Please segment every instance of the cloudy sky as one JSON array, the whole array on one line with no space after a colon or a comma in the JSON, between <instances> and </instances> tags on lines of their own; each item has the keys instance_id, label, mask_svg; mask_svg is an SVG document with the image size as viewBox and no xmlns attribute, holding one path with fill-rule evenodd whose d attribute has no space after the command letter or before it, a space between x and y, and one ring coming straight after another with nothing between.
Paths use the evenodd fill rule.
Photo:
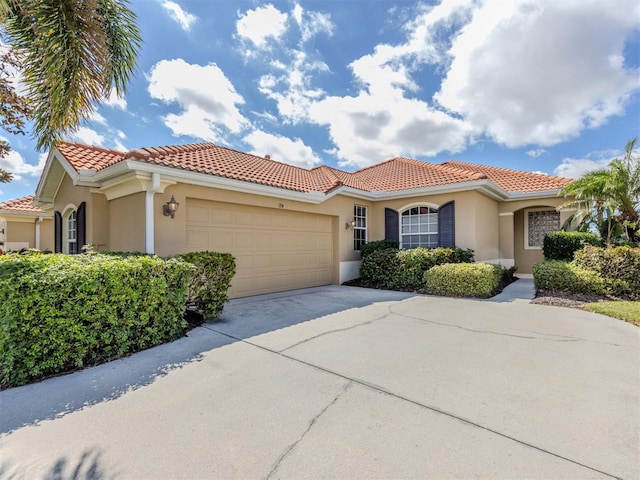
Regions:
<instances>
[{"instance_id":1,"label":"cloudy sky","mask_svg":"<svg viewBox=\"0 0 640 480\"><path fill-rule=\"evenodd\" d=\"M125 151L139 147L204 142L211 142L308 168L324 164L352 171L399 155L436 163L451 159L572 177L604 165L622 151L627 141L640 135L640 3L635 0L439 0L430 1L344 0L340 1L132 0L129 6L136 12L144 41L136 74L124 98L108 98L92 119L81 126L72 140ZM45 156L35 151L31 138L11 136L0 130L0 136L8 139L15 150L0 166L17 175L12 184L0 184L0 201L34 193Z\"/></svg>"}]
</instances>

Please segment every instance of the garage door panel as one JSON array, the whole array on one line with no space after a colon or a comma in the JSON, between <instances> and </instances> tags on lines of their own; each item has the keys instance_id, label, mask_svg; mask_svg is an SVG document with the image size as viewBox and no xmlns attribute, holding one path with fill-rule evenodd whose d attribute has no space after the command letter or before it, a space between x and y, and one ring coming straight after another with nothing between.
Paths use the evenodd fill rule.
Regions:
<instances>
[{"instance_id":1,"label":"garage door panel","mask_svg":"<svg viewBox=\"0 0 640 480\"><path fill-rule=\"evenodd\" d=\"M333 249L332 218L328 216L199 200L187 199L187 246L190 251L205 250L232 253L236 259L236 273L229 293L231 298L328 284L332 282L333 265Z\"/></svg>"}]
</instances>

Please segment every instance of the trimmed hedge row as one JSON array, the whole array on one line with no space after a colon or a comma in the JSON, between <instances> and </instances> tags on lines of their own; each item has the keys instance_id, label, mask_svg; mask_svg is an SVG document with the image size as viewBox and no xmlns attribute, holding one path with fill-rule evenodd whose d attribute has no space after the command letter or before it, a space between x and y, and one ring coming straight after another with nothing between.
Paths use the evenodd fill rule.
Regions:
<instances>
[{"instance_id":1,"label":"trimmed hedge row","mask_svg":"<svg viewBox=\"0 0 640 480\"><path fill-rule=\"evenodd\" d=\"M224 305L228 300L228 292L236 267L233 255L226 253L207 252L206 251L182 254L177 257L196 266L196 273L189 285L187 293L187 305L193 307L206 318L216 317L222 312Z\"/></svg>"},{"instance_id":2,"label":"trimmed hedge row","mask_svg":"<svg viewBox=\"0 0 640 480\"><path fill-rule=\"evenodd\" d=\"M399 249L399 242L397 241L386 239L368 242L363 245L360 250L361 258L364 258L374 252L377 251L389 249Z\"/></svg>"},{"instance_id":3,"label":"trimmed hedge row","mask_svg":"<svg viewBox=\"0 0 640 480\"><path fill-rule=\"evenodd\" d=\"M546 234L543 241L543 254L545 259L550 260L572 260L575 252L587 245L596 246L601 246L601 239L597 234L585 232L571 232L559 231L557 232L551 232Z\"/></svg>"},{"instance_id":4,"label":"trimmed hedge row","mask_svg":"<svg viewBox=\"0 0 640 480\"><path fill-rule=\"evenodd\" d=\"M500 287L505 270L499 265L479 263L458 263L456 264L445 264L434 266L424 273L424 279L425 291L430 294L463 297L475 297L486 298L495 294Z\"/></svg>"},{"instance_id":5,"label":"trimmed hedge row","mask_svg":"<svg viewBox=\"0 0 640 480\"><path fill-rule=\"evenodd\" d=\"M375 250L363 257L360 269L360 276L363 281L372 283L382 288L406 290L404 289L417 290L423 288L423 279L425 272L437 265L448 263L465 263L472 262L474 257L474 250L457 248L427 248L419 247L414 249L400 250L394 248L379 250Z\"/></svg>"},{"instance_id":6,"label":"trimmed hedge row","mask_svg":"<svg viewBox=\"0 0 640 480\"><path fill-rule=\"evenodd\" d=\"M150 256L135 256L124 258L97 254L85 255L5 255L0 262L0 387L18 386L40 377L65 371L148 348L181 337L187 328L184 316L187 287L195 272L195 266L177 259L166 260Z\"/></svg>"},{"instance_id":7,"label":"trimmed hedge row","mask_svg":"<svg viewBox=\"0 0 640 480\"><path fill-rule=\"evenodd\" d=\"M640 249L626 246L605 248L588 246L575 252L575 259L571 262L549 260L533 265L534 284L536 291L545 290L598 295L598 296L609 295L634 299L640 299Z\"/></svg>"}]
</instances>

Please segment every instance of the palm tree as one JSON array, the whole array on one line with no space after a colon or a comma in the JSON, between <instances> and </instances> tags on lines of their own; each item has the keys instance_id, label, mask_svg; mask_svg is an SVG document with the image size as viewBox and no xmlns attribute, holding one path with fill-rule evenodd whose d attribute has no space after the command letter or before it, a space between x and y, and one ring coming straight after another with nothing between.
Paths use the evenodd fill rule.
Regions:
<instances>
[{"instance_id":1,"label":"palm tree","mask_svg":"<svg viewBox=\"0 0 640 480\"><path fill-rule=\"evenodd\" d=\"M22 78L32 110L29 119L33 121L33 133L37 140L37 149L50 148L59 137L74 131L82 120L89 118L98 103L109 96L114 88L119 97L124 95L127 84L134 71L141 40L134 13L126 7L126 0L0 0L0 38L16 51L20 62Z\"/></svg>"},{"instance_id":2,"label":"palm tree","mask_svg":"<svg viewBox=\"0 0 640 480\"><path fill-rule=\"evenodd\" d=\"M640 163L638 157L634 155L637 138L627 142L624 158L620 159L614 159L606 168L586 173L579 179L566 186L560 193L570 199L560 208L575 208L577 213L572 216L573 221L578 224L578 229L587 229L594 226L598 229L605 242L609 245L616 236L616 232L624 232L628 240L635 243L640 241L638 233L640 229Z\"/></svg>"}]
</instances>

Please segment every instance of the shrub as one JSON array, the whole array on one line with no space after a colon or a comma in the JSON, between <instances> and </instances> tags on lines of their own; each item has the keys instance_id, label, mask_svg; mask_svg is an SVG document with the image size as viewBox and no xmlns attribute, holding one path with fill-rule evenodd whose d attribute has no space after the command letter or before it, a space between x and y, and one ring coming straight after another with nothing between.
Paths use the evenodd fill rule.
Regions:
<instances>
[{"instance_id":1,"label":"shrub","mask_svg":"<svg viewBox=\"0 0 640 480\"><path fill-rule=\"evenodd\" d=\"M399 242L392 240L384 239L386 240L380 240L369 242L363 245L360 250L361 258L364 259L368 255L376 251L391 249L399 249Z\"/></svg>"},{"instance_id":2,"label":"shrub","mask_svg":"<svg viewBox=\"0 0 640 480\"><path fill-rule=\"evenodd\" d=\"M600 248L602 247L585 246L582 250L576 251L573 263L580 267L592 270L600 274L601 276L612 280L615 287L612 292L613 294L640 297L640 248L625 246Z\"/></svg>"},{"instance_id":3,"label":"shrub","mask_svg":"<svg viewBox=\"0 0 640 480\"><path fill-rule=\"evenodd\" d=\"M543 255L546 260L572 260L575 251L579 250L586 245L600 246L601 242L600 238L596 233L580 232L571 232L560 231L556 232L551 232L546 234L543 241Z\"/></svg>"},{"instance_id":4,"label":"shrub","mask_svg":"<svg viewBox=\"0 0 640 480\"><path fill-rule=\"evenodd\" d=\"M534 286L537 291L542 290L561 291L573 293L600 295L604 295L609 291L610 285L600 274L595 271L583 268L568 262L556 260L548 260L533 265Z\"/></svg>"},{"instance_id":5,"label":"shrub","mask_svg":"<svg viewBox=\"0 0 640 480\"><path fill-rule=\"evenodd\" d=\"M397 274L400 267L400 263L397 257L399 251L394 248L380 250L375 250L363 257L360 269L360 276L363 281L372 283L384 288L388 287L392 280Z\"/></svg>"},{"instance_id":6,"label":"shrub","mask_svg":"<svg viewBox=\"0 0 640 480\"><path fill-rule=\"evenodd\" d=\"M361 264L360 275L362 280L373 283L382 288L399 289L409 289L416 290L422 288L424 272L436 265L447 263L457 263L473 261L474 252L468 249L452 248L427 248L419 247L414 249L400 250L394 249L378 250L364 257Z\"/></svg>"},{"instance_id":7,"label":"shrub","mask_svg":"<svg viewBox=\"0 0 640 480\"><path fill-rule=\"evenodd\" d=\"M34 379L121 356L179 338L185 333L186 323L184 317L187 286L196 269L192 265L177 259L164 260L158 257L137 257L121 258L97 254L87 255L13 255L0 261L0 388L25 384Z\"/></svg>"},{"instance_id":8,"label":"shrub","mask_svg":"<svg viewBox=\"0 0 640 480\"><path fill-rule=\"evenodd\" d=\"M390 282L388 286L395 289L420 289L423 284L424 273L428 270L435 266L450 263L465 263L472 262L474 254L472 250L465 250L457 248L428 248L419 247L411 249L402 250L397 253L397 257L400 263L400 267Z\"/></svg>"},{"instance_id":9,"label":"shrub","mask_svg":"<svg viewBox=\"0 0 640 480\"><path fill-rule=\"evenodd\" d=\"M187 304L196 308L206 318L216 317L222 312L224 305L228 300L228 290L235 272L235 260L232 254L209 252L188 252L177 257L196 266L197 270L195 275L188 287Z\"/></svg>"},{"instance_id":10,"label":"shrub","mask_svg":"<svg viewBox=\"0 0 640 480\"><path fill-rule=\"evenodd\" d=\"M480 297L484 298L492 296L499 288L503 275L503 268L499 265L479 263L438 264L424 273L424 286L427 293L438 295Z\"/></svg>"}]
</instances>

